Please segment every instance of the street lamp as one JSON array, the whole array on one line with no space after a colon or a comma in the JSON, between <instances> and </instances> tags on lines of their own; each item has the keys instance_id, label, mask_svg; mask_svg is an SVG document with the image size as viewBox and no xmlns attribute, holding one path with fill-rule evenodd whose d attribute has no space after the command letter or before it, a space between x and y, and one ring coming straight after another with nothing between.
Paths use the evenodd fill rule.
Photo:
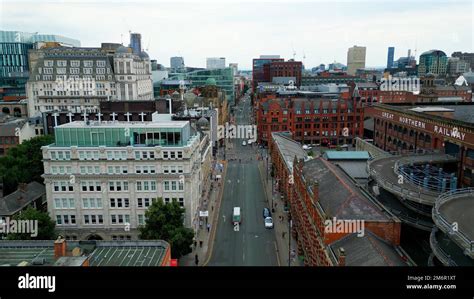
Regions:
<instances>
[{"instance_id":1,"label":"street lamp","mask_svg":"<svg viewBox=\"0 0 474 299\"><path fill-rule=\"evenodd\" d=\"M291 221L292 223L291 217L291 213L288 205L288 238L289 242L288 255L288 265L290 268L291 264Z\"/></svg>"}]
</instances>

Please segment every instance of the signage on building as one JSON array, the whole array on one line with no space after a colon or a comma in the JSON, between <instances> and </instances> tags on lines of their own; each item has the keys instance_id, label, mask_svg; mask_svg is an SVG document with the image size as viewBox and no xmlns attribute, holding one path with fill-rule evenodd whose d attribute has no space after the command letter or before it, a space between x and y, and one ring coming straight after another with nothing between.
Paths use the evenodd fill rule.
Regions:
<instances>
[{"instance_id":1,"label":"signage on building","mask_svg":"<svg viewBox=\"0 0 474 299\"><path fill-rule=\"evenodd\" d=\"M394 115L390 113L386 112L382 112L382 117L389 119L393 119L394 117Z\"/></svg>"},{"instance_id":2,"label":"signage on building","mask_svg":"<svg viewBox=\"0 0 474 299\"><path fill-rule=\"evenodd\" d=\"M458 128L457 127L449 128L444 127L436 125L434 125L434 132L438 134L440 134L444 136L455 138L459 140L464 141L465 139L466 133L460 132Z\"/></svg>"},{"instance_id":3,"label":"signage on building","mask_svg":"<svg viewBox=\"0 0 474 299\"><path fill-rule=\"evenodd\" d=\"M410 125L411 126L420 128L424 129L426 128L426 124L423 122L416 120L410 119L412 118L404 117L400 116L399 118L399 122Z\"/></svg>"},{"instance_id":4,"label":"signage on building","mask_svg":"<svg viewBox=\"0 0 474 299\"><path fill-rule=\"evenodd\" d=\"M199 214L200 217L208 217L209 212L207 211L200 211Z\"/></svg>"}]
</instances>

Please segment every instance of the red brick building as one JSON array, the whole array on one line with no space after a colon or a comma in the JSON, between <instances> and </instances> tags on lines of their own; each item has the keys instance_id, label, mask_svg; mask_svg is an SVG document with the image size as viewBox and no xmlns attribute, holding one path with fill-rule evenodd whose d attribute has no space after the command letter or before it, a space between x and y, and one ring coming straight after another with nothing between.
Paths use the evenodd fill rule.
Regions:
<instances>
[{"instance_id":1,"label":"red brick building","mask_svg":"<svg viewBox=\"0 0 474 299\"><path fill-rule=\"evenodd\" d=\"M304 96L311 93L302 93L290 96L278 95L268 95L258 100L257 104L255 117L257 126L258 138L259 143L268 144L272 132L289 131L293 134L293 139L305 144L320 144L324 146L333 146L352 143L354 137L362 137L364 128L363 127L364 114L361 103L354 100L333 99L317 97Z\"/></svg>"},{"instance_id":2,"label":"red brick building","mask_svg":"<svg viewBox=\"0 0 474 299\"><path fill-rule=\"evenodd\" d=\"M294 84L296 86L301 86L302 70L302 62L298 61L294 61L290 60L291 61L274 61L268 64L270 73L270 82L272 82L275 77L295 77L296 81Z\"/></svg>"},{"instance_id":3,"label":"red brick building","mask_svg":"<svg viewBox=\"0 0 474 299\"><path fill-rule=\"evenodd\" d=\"M459 180L459 185L465 187L474 186L474 179L473 175L474 165L474 105L468 104L453 105L421 106L417 107L409 106L378 105L367 108L366 115L373 117L374 144L386 151L394 152L425 151L437 150L460 158L457 176Z\"/></svg>"},{"instance_id":4,"label":"red brick building","mask_svg":"<svg viewBox=\"0 0 474 299\"><path fill-rule=\"evenodd\" d=\"M290 207L290 216L293 224L292 229L293 236L297 241L298 254L304 257L304 263L308 266L340 266L383 265L387 266L398 265L406 265L403 258L396 253L395 247L399 246L401 224L399 220L384 208L378 206L368 199L364 193L334 164L321 158L307 160L307 156L299 144L284 133L273 133L269 148L272 161L275 171L278 191L282 193ZM325 230L327 219L335 219L348 220L364 220L365 236L357 236L351 232L332 232ZM359 256L359 252L363 252L363 256Z\"/></svg>"}]
</instances>

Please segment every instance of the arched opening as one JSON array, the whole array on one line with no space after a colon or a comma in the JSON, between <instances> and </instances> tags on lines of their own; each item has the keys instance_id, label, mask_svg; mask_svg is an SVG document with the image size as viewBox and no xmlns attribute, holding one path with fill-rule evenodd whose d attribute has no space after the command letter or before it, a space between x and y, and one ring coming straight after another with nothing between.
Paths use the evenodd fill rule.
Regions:
<instances>
[{"instance_id":1,"label":"arched opening","mask_svg":"<svg viewBox=\"0 0 474 299\"><path fill-rule=\"evenodd\" d=\"M21 117L21 109L19 107L15 107L13 111L15 117Z\"/></svg>"},{"instance_id":2,"label":"arched opening","mask_svg":"<svg viewBox=\"0 0 474 299\"><path fill-rule=\"evenodd\" d=\"M88 236L87 240L102 240L104 239L100 236L96 234L92 234Z\"/></svg>"},{"instance_id":3,"label":"arched opening","mask_svg":"<svg viewBox=\"0 0 474 299\"><path fill-rule=\"evenodd\" d=\"M2 110L2 112L6 114L10 114L10 109L7 107L3 107Z\"/></svg>"}]
</instances>

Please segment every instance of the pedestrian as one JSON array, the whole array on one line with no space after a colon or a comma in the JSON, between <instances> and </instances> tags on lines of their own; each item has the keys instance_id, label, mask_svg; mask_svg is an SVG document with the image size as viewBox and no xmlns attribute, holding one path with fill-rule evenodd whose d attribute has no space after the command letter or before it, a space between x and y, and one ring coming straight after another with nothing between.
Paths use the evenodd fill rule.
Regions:
<instances>
[{"instance_id":1,"label":"pedestrian","mask_svg":"<svg viewBox=\"0 0 474 299\"><path fill-rule=\"evenodd\" d=\"M282 238L285 238L285 232L282 232Z\"/></svg>"},{"instance_id":2,"label":"pedestrian","mask_svg":"<svg viewBox=\"0 0 474 299\"><path fill-rule=\"evenodd\" d=\"M195 265L198 266L199 261L198 256L196 253L195 258Z\"/></svg>"},{"instance_id":3,"label":"pedestrian","mask_svg":"<svg viewBox=\"0 0 474 299\"><path fill-rule=\"evenodd\" d=\"M199 242L201 248L202 248L203 242L201 239Z\"/></svg>"},{"instance_id":4,"label":"pedestrian","mask_svg":"<svg viewBox=\"0 0 474 299\"><path fill-rule=\"evenodd\" d=\"M207 230L209 233L211 225L209 222L207 225Z\"/></svg>"},{"instance_id":5,"label":"pedestrian","mask_svg":"<svg viewBox=\"0 0 474 299\"><path fill-rule=\"evenodd\" d=\"M213 206L211 206L211 211L213 211Z\"/></svg>"},{"instance_id":6,"label":"pedestrian","mask_svg":"<svg viewBox=\"0 0 474 299\"><path fill-rule=\"evenodd\" d=\"M200 227L201 229L203 225L203 221L201 219L199 223Z\"/></svg>"}]
</instances>

